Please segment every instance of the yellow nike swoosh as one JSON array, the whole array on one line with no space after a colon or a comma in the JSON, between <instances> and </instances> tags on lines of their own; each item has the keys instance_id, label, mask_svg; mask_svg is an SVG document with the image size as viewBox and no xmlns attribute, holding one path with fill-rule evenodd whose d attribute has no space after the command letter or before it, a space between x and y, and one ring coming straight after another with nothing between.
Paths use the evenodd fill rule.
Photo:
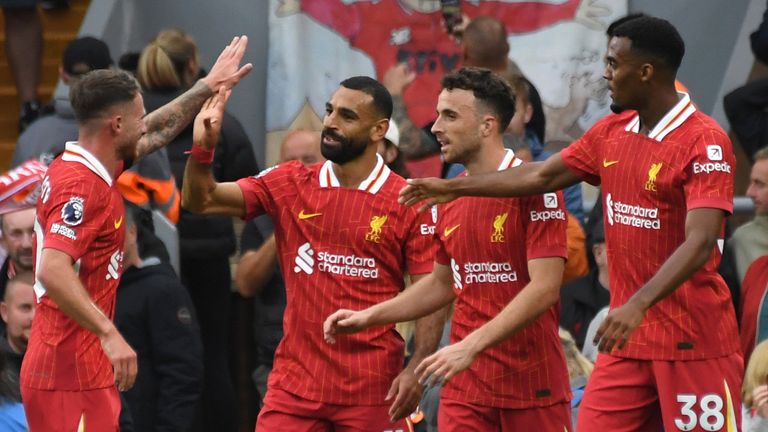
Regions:
<instances>
[{"instance_id":1,"label":"yellow nike swoosh","mask_svg":"<svg viewBox=\"0 0 768 432\"><path fill-rule=\"evenodd\" d=\"M305 213L304 210L301 210L298 215L299 220L304 220L308 219L322 215L322 213Z\"/></svg>"},{"instance_id":2,"label":"yellow nike swoosh","mask_svg":"<svg viewBox=\"0 0 768 432\"><path fill-rule=\"evenodd\" d=\"M123 219L122 215L118 220L114 221L114 227L115 229L119 229L122 224L123 220Z\"/></svg>"},{"instance_id":3,"label":"yellow nike swoosh","mask_svg":"<svg viewBox=\"0 0 768 432\"><path fill-rule=\"evenodd\" d=\"M459 224L449 228L445 228L444 231L444 237L446 237L446 238L452 234L458 227L459 229L460 224Z\"/></svg>"},{"instance_id":4,"label":"yellow nike swoosh","mask_svg":"<svg viewBox=\"0 0 768 432\"><path fill-rule=\"evenodd\" d=\"M603 162L603 167L605 167L606 168L618 163L619 161L617 160L613 161L609 161L604 159Z\"/></svg>"}]
</instances>

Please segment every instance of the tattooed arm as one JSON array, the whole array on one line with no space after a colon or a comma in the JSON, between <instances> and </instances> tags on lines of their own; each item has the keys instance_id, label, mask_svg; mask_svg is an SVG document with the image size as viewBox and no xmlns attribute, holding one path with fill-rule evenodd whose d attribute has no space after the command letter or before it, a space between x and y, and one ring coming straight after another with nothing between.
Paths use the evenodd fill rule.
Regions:
<instances>
[{"instance_id":1,"label":"tattooed arm","mask_svg":"<svg viewBox=\"0 0 768 432\"><path fill-rule=\"evenodd\" d=\"M401 63L387 70L382 80L383 85L388 89L392 97L393 107L392 120L398 125L400 136L399 149L407 159L417 159L430 154L438 152L439 148L436 142L423 130L415 125L408 115L402 95L405 88L414 80L416 76L415 72L409 70L407 64Z\"/></svg>"},{"instance_id":2,"label":"tattooed arm","mask_svg":"<svg viewBox=\"0 0 768 432\"><path fill-rule=\"evenodd\" d=\"M221 87L232 88L238 83L240 79L252 70L252 64L240 65L248 40L246 36L240 36L234 38L230 44L223 50L207 76L201 79L190 89L167 104L147 115L144 119L147 129L147 133L141 137L137 145L134 161L138 161L146 155L166 145L178 135L192 120L198 112L205 101L210 97Z\"/></svg>"}]
</instances>

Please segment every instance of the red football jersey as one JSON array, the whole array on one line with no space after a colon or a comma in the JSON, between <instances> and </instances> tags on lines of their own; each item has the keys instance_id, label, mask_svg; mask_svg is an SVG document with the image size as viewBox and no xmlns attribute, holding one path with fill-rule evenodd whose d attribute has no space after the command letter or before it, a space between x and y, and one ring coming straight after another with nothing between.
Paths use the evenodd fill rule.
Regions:
<instances>
[{"instance_id":1,"label":"red football jersey","mask_svg":"<svg viewBox=\"0 0 768 432\"><path fill-rule=\"evenodd\" d=\"M431 272L434 258L433 224L428 214L420 215L414 209L397 203L398 192L406 182L387 168L379 156L378 163L368 178L356 189L340 187L330 162L307 167L298 162L289 162L238 182L244 195L248 219L263 213L269 214L274 221L279 261L286 288L287 304L284 316L284 336L277 349L269 384L307 399L342 405L381 405L394 377L403 369L404 343L392 325L376 327L357 334L339 337L333 346L323 340L322 325L326 317L340 308L360 310L394 297L404 288L403 273L422 274Z\"/></svg>"},{"instance_id":2,"label":"red football jersey","mask_svg":"<svg viewBox=\"0 0 768 432\"><path fill-rule=\"evenodd\" d=\"M403 98L409 115L417 126L423 126L435 119L435 105L441 89L440 80L445 74L460 67L462 46L450 38L444 26L444 16L438 7L426 13L416 11L398 0L361 1L353 2L345 0L301 0L301 10L305 13L338 33L349 41L349 45L366 53L374 63L377 78L381 80L388 69L400 63L407 62L417 78L403 91ZM472 18L485 15L494 16L504 23L508 33L529 33L565 21L574 19L580 0L566 0L555 4L544 2L504 2L498 1L462 2L461 12Z\"/></svg>"},{"instance_id":3,"label":"red football jersey","mask_svg":"<svg viewBox=\"0 0 768 432\"><path fill-rule=\"evenodd\" d=\"M70 255L74 262L74 269L93 302L109 317L113 318L116 289L121 276L125 229L123 225L124 206L123 201L110 174L94 156L73 142L66 144L65 152L50 165L42 185L35 223L35 271L39 270L38 261L44 248L56 249ZM33 389L77 391L115 386L112 367L103 351L98 337L65 315L46 294L46 288L38 281L35 286L38 304L32 326L30 339L21 370L21 384Z\"/></svg>"},{"instance_id":4,"label":"red football jersey","mask_svg":"<svg viewBox=\"0 0 768 432\"><path fill-rule=\"evenodd\" d=\"M495 198L463 197L439 207L436 234L440 245L437 262L451 267L454 279L454 291L457 296L451 330L451 343L458 342L496 316L530 281L527 261L548 257L566 257L566 215L561 192L517 198ZM470 367L447 382L441 392L442 397L478 405L516 409L553 405L571 399L567 366L558 333L559 307L555 305L523 329L505 341L480 353ZM499 168L506 169L521 163L509 149Z\"/></svg>"},{"instance_id":5,"label":"red football jersey","mask_svg":"<svg viewBox=\"0 0 768 432\"><path fill-rule=\"evenodd\" d=\"M607 116L561 153L567 166L592 184L601 184L610 278L611 309L622 305L655 274L667 259L685 241L685 222L688 211L697 208L713 208L732 213L735 160L730 140L714 120L698 111L686 93L681 93L681 101L663 117L647 137L639 133L639 118L635 112ZM692 360L724 356L737 351L739 341L735 316L728 287L717 272L723 242L721 238L705 264L670 295L650 308L624 348L611 353L616 356L639 359L664 360Z\"/></svg>"}]
</instances>

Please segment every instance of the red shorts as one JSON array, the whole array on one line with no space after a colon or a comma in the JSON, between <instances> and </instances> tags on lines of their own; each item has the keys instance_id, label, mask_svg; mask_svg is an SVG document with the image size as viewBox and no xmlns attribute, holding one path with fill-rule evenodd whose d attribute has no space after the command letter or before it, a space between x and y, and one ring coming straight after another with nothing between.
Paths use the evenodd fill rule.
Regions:
<instances>
[{"instance_id":1,"label":"red shorts","mask_svg":"<svg viewBox=\"0 0 768 432\"><path fill-rule=\"evenodd\" d=\"M409 432L410 428L404 419L394 423L390 422L388 413L389 405L371 406L355 406L337 405L308 400L280 389L272 387L268 389L262 408L258 416L256 430L267 432L398 432Z\"/></svg>"},{"instance_id":2,"label":"red shorts","mask_svg":"<svg viewBox=\"0 0 768 432\"><path fill-rule=\"evenodd\" d=\"M438 413L438 428L440 432L493 431L520 431L565 432L572 431L570 404L566 402L545 407L538 407L523 409L512 409L487 407L444 398L441 398Z\"/></svg>"},{"instance_id":3,"label":"red shorts","mask_svg":"<svg viewBox=\"0 0 768 432\"><path fill-rule=\"evenodd\" d=\"M94 431L115 432L119 431L119 416L121 409L121 402L117 389L113 387L82 391L65 391L32 389L22 386L21 390L23 403L30 432L53 432Z\"/></svg>"},{"instance_id":4,"label":"red shorts","mask_svg":"<svg viewBox=\"0 0 768 432\"><path fill-rule=\"evenodd\" d=\"M741 417L741 400L740 396L743 372L743 361L740 353L715 359L684 361L663 361L624 359L600 353L585 390L585 394L578 413L577 430L586 431L642 432L647 431L740 431Z\"/></svg>"}]
</instances>

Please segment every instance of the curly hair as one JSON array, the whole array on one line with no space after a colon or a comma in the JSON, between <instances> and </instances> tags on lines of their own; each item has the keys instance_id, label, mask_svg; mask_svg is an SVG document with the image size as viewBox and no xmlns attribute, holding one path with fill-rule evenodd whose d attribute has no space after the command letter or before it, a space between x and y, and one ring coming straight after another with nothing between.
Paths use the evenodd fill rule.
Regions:
<instances>
[{"instance_id":1,"label":"curly hair","mask_svg":"<svg viewBox=\"0 0 768 432\"><path fill-rule=\"evenodd\" d=\"M500 134L506 129L515 113L515 97L512 89L505 79L487 69L468 67L464 67L459 70L445 75L441 82L443 88L448 90L459 89L471 91L476 99L491 110L499 122Z\"/></svg>"}]
</instances>

